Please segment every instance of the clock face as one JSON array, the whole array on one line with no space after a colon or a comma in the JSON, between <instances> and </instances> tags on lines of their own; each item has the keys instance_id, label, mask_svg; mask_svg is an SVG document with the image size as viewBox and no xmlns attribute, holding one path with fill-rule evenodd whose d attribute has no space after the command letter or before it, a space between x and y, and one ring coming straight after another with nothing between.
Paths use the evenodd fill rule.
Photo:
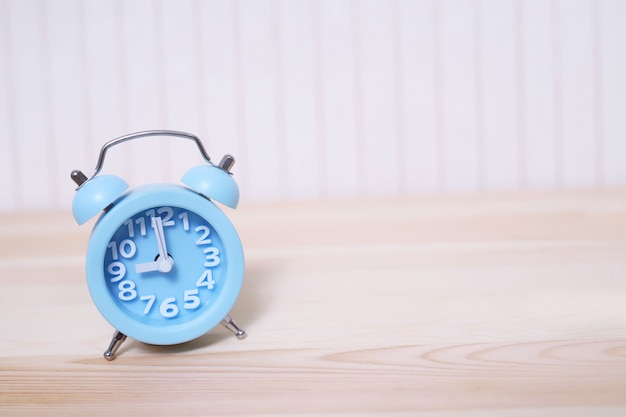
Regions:
<instances>
[{"instance_id":1,"label":"clock face","mask_svg":"<svg viewBox=\"0 0 626 417\"><path fill-rule=\"evenodd\" d=\"M243 280L244 261L241 243L233 225L219 208L206 198L183 187L162 184L140 187L129 192L118 200L99 219L91 235L86 263L88 288L96 307L113 327L130 337L143 342L163 345L186 342L202 335L214 327L227 315L237 299Z\"/></svg>"},{"instance_id":2,"label":"clock face","mask_svg":"<svg viewBox=\"0 0 626 417\"><path fill-rule=\"evenodd\" d=\"M191 320L217 297L223 287L225 265L227 261L221 238L209 221L192 211L173 206L160 206L143 210L126 219L115 232L107 245L103 268L110 297L129 315L140 321L159 325L178 324Z\"/></svg>"}]
</instances>

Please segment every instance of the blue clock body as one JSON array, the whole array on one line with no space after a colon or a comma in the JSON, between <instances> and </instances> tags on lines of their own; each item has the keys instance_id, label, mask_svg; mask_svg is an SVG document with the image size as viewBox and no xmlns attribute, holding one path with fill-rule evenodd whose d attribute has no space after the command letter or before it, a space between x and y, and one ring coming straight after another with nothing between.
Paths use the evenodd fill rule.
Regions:
<instances>
[{"instance_id":1,"label":"blue clock body","mask_svg":"<svg viewBox=\"0 0 626 417\"><path fill-rule=\"evenodd\" d=\"M223 212L207 197L187 187L171 184L152 184L138 187L123 194L101 214L91 234L86 261L86 272L89 291L96 306L105 319L123 334L145 343L167 345L182 343L199 337L220 323L233 307L241 289L244 273L244 256L241 241L233 225ZM165 259L159 249L158 228L155 221L158 216L162 239L166 242L167 256L171 261L171 270L164 271L149 267Z\"/></svg>"}]
</instances>

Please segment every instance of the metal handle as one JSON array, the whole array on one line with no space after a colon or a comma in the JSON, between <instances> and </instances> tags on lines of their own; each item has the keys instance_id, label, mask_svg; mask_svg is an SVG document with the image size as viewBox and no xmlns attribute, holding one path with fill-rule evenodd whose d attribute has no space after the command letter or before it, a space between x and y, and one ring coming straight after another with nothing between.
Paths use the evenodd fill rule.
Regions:
<instances>
[{"instance_id":1,"label":"metal handle","mask_svg":"<svg viewBox=\"0 0 626 417\"><path fill-rule=\"evenodd\" d=\"M151 136L170 136L179 137L191 140L196 144L203 158L209 164L213 165L209 156L199 138L194 135L185 132L166 130L148 130L134 133L119 137L111 140L104 144L100 152L95 171L91 178L99 174L102 168L107 150L116 145L131 140Z\"/></svg>"}]
</instances>

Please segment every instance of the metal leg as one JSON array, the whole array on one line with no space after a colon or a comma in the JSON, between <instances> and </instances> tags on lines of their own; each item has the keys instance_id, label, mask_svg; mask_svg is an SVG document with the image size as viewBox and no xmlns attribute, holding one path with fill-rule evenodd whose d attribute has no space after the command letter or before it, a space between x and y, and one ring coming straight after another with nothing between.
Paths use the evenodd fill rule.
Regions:
<instances>
[{"instance_id":1,"label":"metal leg","mask_svg":"<svg viewBox=\"0 0 626 417\"><path fill-rule=\"evenodd\" d=\"M104 354L104 358L109 361L115 360L117 350L126 339L128 337L116 329L113 336L108 348Z\"/></svg>"},{"instance_id":2,"label":"metal leg","mask_svg":"<svg viewBox=\"0 0 626 417\"><path fill-rule=\"evenodd\" d=\"M225 315L227 316L221 321L221 324L233 333L234 333L239 340L244 339L247 335L247 333L236 324L229 315Z\"/></svg>"}]
</instances>

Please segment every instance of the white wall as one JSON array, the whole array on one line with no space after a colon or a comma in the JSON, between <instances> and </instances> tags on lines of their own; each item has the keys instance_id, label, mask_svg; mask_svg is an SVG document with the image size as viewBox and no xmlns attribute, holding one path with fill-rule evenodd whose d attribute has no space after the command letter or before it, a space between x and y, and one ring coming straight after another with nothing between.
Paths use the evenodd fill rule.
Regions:
<instances>
[{"instance_id":1,"label":"white wall","mask_svg":"<svg viewBox=\"0 0 626 417\"><path fill-rule=\"evenodd\" d=\"M230 152L238 159L234 169L244 200L334 198L448 192L626 186L626 0L450 0L344 1L340 0L176 1L0 0L0 211L69 208L75 188L68 175L76 167L91 175L102 143L120 135L146 129L176 129L198 134L215 160ZM132 184L176 179L200 160L192 143L167 139L129 142L111 150L104 170L123 176Z\"/></svg>"}]
</instances>

